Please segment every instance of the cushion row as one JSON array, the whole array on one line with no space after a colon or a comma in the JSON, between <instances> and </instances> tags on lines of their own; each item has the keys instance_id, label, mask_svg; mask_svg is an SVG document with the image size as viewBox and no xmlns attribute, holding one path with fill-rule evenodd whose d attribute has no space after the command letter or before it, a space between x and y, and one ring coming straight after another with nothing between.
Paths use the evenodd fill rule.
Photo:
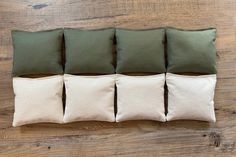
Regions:
<instances>
[{"instance_id":1,"label":"cushion row","mask_svg":"<svg viewBox=\"0 0 236 157\"><path fill-rule=\"evenodd\" d=\"M93 120L97 121L120 122L128 120L154 120L163 122L172 120L185 119L208 121L215 122L214 103L214 92L216 81L216 75L188 76L179 75L167 73L165 77L165 74L142 76L130 76L118 74L114 75L86 76L77 76L65 74L39 78L27 78L13 77L13 85L15 97L15 110L13 122L13 126L18 126L33 123L45 122L60 123L66 123L78 121L89 121ZM165 117L164 96L164 85L166 80L168 88L168 113ZM65 112L63 116L63 104L62 100L63 82L65 83L66 95L66 103ZM117 113L115 114L114 106L115 84L117 87Z\"/></svg>"},{"instance_id":2,"label":"cushion row","mask_svg":"<svg viewBox=\"0 0 236 157\"><path fill-rule=\"evenodd\" d=\"M212 29L189 31L170 28L164 29L165 28L142 30L112 29L114 28L95 30L82 30L65 28L67 29L59 29L36 32L14 31L12 33L14 51L13 70L13 76L19 76L39 74L61 74L65 73L70 74L105 74L120 73L135 73L139 72L156 73L162 73L166 72L166 63L167 65L167 71L172 73L191 72L210 74L216 74L215 59L216 52L214 43L215 41L216 29ZM165 34L167 38L167 64L165 61ZM65 64L64 66L63 39L63 33L65 41ZM116 49L117 55L114 54L115 40L116 42Z\"/></svg>"}]
</instances>

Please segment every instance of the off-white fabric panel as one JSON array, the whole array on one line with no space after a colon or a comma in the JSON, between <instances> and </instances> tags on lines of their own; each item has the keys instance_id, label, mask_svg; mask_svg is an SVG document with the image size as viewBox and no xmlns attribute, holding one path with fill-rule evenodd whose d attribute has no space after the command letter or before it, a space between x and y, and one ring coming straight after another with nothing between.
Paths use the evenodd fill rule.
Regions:
<instances>
[{"instance_id":1,"label":"off-white fabric panel","mask_svg":"<svg viewBox=\"0 0 236 157\"><path fill-rule=\"evenodd\" d=\"M66 91L66 103L64 119L64 123L79 121L104 121L113 122L115 121L114 106L115 83L115 75L110 75L88 76L77 76L65 74L64 79Z\"/></svg>"},{"instance_id":2,"label":"off-white fabric panel","mask_svg":"<svg viewBox=\"0 0 236 157\"><path fill-rule=\"evenodd\" d=\"M19 126L27 124L36 123L46 122L57 123L63 123L63 105L62 101L63 81L63 75L56 75L54 76L38 78L23 78L17 77L13 78L13 88L15 96L15 111L13 121L13 126Z\"/></svg>"},{"instance_id":3,"label":"off-white fabric panel","mask_svg":"<svg viewBox=\"0 0 236 157\"><path fill-rule=\"evenodd\" d=\"M154 75L146 76L128 76L117 74L116 82L117 90L117 109L118 111L116 117L116 121L119 122L129 120L149 120L162 121L162 122L166 121L165 117L164 100L164 90L165 78L165 74Z\"/></svg>"},{"instance_id":4,"label":"off-white fabric panel","mask_svg":"<svg viewBox=\"0 0 236 157\"><path fill-rule=\"evenodd\" d=\"M205 121L214 122L216 121L214 109L214 94L216 82L216 74L211 75L189 76L167 73L166 78L168 89L168 108L167 121L183 119L194 120L198 120Z\"/></svg>"}]
</instances>

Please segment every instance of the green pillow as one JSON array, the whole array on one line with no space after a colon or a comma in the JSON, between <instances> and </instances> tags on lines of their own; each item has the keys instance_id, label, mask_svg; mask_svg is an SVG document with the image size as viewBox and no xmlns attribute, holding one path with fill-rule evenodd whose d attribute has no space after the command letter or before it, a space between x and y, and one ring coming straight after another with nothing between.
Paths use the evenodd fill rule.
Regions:
<instances>
[{"instance_id":1,"label":"green pillow","mask_svg":"<svg viewBox=\"0 0 236 157\"><path fill-rule=\"evenodd\" d=\"M63 74L62 57L63 29L56 29L54 30L36 32L16 31L12 31L12 37L14 50L13 61L13 67L12 72L13 76L31 75L40 74Z\"/></svg>"},{"instance_id":2,"label":"green pillow","mask_svg":"<svg viewBox=\"0 0 236 157\"><path fill-rule=\"evenodd\" d=\"M114 33L114 29L110 29L92 30L66 29L64 31L65 40L66 58L65 69L65 73L72 74L84 73L105 74L109 74L114 73L113 56L113 47Z\"/></svg>"},{"instance_id":3,"label":"green pillow","mask_svg":"<svg viewBox=\"0 0 236 157\"><path fill-rule=\"evenodd\" d=\"M164 45L165 29L159 28L160 29L138 30L132 30L118 29L116 30L117 48L117 65L116 72L119 73L145 72L156 73L163 73L166 71L165 66Z\"/></svg>"},{"instance_id":4,"label":"green pillow","mask_svg":"<svg viewBox=\"0 0 236 157\"><path fill-rule=\"evenodd\" d=\"M167 37L167 54L168 62L167 71L173 73L189 72L193 72L209 74L215 74L216 72L216 63L215 59L216 55L215 43L216 33L216 29L213 28L204 30L200 30L190 31L168 28L166 31Z\"/></svg>"}]
</instances>

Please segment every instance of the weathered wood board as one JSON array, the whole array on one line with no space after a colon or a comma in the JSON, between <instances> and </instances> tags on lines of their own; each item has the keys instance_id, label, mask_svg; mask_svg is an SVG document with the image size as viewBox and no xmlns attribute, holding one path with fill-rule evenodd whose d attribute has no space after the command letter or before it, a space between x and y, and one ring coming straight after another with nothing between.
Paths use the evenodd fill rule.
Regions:
<instances>
[{"instance_id":1,"label":"weathered wood board","mask_svg":"<svg viewBox=\"0 0 236 157\"><path fill-rule=\"evenodd\" d=\"M40 1L32 0L1 0L0 3L0 157L25 156L60 156L64 157L79 156L102 156L106 157L115 156L120 156L124 157L133 156L147 157L166 156L187 156L210 157L217 156L221 157L236 156L236 39L236 0L164 0L44 0ZM139 28L152 28L161 26L170 26L189 29L193 29L211 27L217 27L217 39L216 44L218 56L217 59L218 79L215 97L215 108L217 119L216 124L210 124L205 122L191 121L176 121L164 123L149 121L138 121L119 123L91 122L81 122L63 125L51 124L37 124L14 128L11 126L13 114L13 96L11 74L12 60L11 29L19 29L33 31L63 27L97 28L108 27Z\"/></svg>"}]
</instances>

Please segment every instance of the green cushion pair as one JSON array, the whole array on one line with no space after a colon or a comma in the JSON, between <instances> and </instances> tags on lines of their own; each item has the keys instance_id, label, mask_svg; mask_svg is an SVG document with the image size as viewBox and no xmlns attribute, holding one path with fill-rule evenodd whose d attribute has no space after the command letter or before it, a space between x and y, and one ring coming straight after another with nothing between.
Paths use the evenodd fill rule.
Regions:
<instances>
[{"instance_id":1,"label":"green cushion pair","mask_svg":"<svg viewBox=\"0 0 236 157\"><path fill-rule=\"evenodd\" d=\"M164 46L165 48L165 31L167 38L167 63L168 61L167 71L172 73L187 72L212 73L216 73L215 62L215 49L214 45L216 29L192 31L187 31L169 28L165 29L164 28L144 30L136 30L116 29L108 28L110 29L92 30L66 29L58 29L46 31L36 32L13 31L12 35L13 39L14 53L13 76L17 76L39 74L62 74L63 72L71 74L110 74L115 72L114 63L114 38L116 35L117 49L117 62L116 73L134 73L141 72L162 73L166 72ZM63 70L63 33L65 40L65 69Z\"/></svg>"},{"instance_id":2,"label":"green cushion pair","mask_svg":"<svg viewBox=\"0 0 236 157\"><path fill-rule=\"evenodd\" d=\"M166 33L167 67L167 72L174 73L191 73L216 74L216 65L215 61L216 51L215 47L216 29L212 28L207 29L203 30L183 30L172 28L168 28L164 29L160 29L142 30L130 30L118 29L116 30L117 48L117 64L116 73L143 72L148 72L161 73L166 72L165 63L164 47L165 45L164 38Z\"/></svg>"},{"instance_id":3,"label":"green cushion pair","mask_svg":"<svg viewBox=\"0 0 236 157\"><path fill-rule=\"evenodd\" d=\"M114 73L113 58L113 45L115 30L113 29L96 30L92 31L87 31L75 29L57 29L45 31L35 32L13 31L12 34L14 51L13 70L13 76L31 75L40 74L60 74L67 73L71 74L84 73L92 73L107 74ZM63 33L65 37L65 67L63 71L64 64L63 60Z\"/></svg>"}]
</instances>

